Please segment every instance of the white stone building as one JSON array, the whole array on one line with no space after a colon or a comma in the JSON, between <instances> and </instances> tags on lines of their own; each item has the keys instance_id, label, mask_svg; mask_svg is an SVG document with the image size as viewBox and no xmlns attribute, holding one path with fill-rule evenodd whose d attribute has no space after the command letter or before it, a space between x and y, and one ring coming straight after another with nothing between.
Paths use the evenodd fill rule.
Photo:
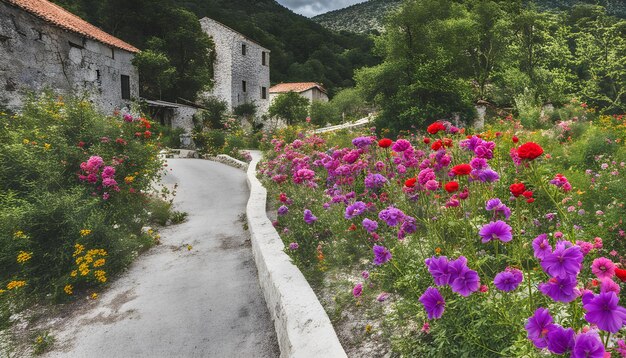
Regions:
<instances>
[{"instance_id":1,"label":"white stone building","mask_svg":"<svg viewBox=\"0 0 626 358\"><path fill-rule=\"evenodd\" d=\"M131 99L138 97L138 72L131 62L138 49L127 43L106 33L60 7L46 0L0 0L0 105L13 109L19 109L23 103L24 95L30 92L38 93L46 89L51 89L60 93L70 92L87 94L89 98L98 108L107 113L111 113L128 105Z\"/></svg>"},{"instance_id":2,"label":"white stone building","mask_svg":"<svg viewBox=\"0 0 626 358\"><path fill-rule=\"evenodd\" d=\"M206 17L200 20L202 30L214 40L216 55L214 66L214 86L212 90L204 95L214 96L226 101L231 110L240 105L247 103L254 103L257 107L257 115L265 114L269 107L270 67L270 51L242 34L212 19Z\"/></svg>"},{"instance_id":3,"label":"white stone building","mask_svg":"<svg viewBox=\"0 0 626 358\"><path fill-rule=\"evenodd\" d=\"M314 82L305 82L301 83L282 83L274 86L270 88L270 103L279 95L284 93L293 92L300 94L303 97L309 100L309 103L313 103L315 101L319 101L328 102L329 100L326 89L319 84Z\"/></svg>"}]
</instances>

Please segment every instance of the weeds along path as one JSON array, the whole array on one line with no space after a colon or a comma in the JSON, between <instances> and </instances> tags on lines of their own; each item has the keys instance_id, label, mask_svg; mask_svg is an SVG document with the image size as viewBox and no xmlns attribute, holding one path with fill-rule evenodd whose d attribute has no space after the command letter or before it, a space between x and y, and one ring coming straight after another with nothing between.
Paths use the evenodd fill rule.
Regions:
<instances>
[{"instance_id":1,"label":"weeds along path","mask_svg":"<svg viewBox=\"0 0 626 358\"><path fill-rule=\"evenodd\" d=\"M45 357L279 357L274 328L258 283L257 273L246 232L240 219L249 196L245 175L242 171L214 162L190 159L170 159L168 173L163 180L166 185L178 184L175 209L189 213L187 222L161 230L161 244L138 258L129 271L115 281L92 306L60 321L52 332L56 340L55 349Z\"/></svg>"}]
</instances>

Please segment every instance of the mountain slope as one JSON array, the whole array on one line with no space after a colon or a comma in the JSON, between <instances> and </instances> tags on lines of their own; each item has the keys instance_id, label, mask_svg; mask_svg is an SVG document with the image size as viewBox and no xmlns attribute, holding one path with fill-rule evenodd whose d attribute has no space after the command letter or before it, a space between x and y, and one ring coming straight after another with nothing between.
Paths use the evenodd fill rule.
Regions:
<instances>
[{"instance_id":1,"label":"mountain slope","mask_svg":"<svg viewBox=\"0 0 626 358\"><path fill-rule=\"evenodd\" d=\"M327 28L338 31L346 31L358 33L366 33L373 30L380 31L383 29L383 21L388 12L393 10L401 4L403 0L371 0L365 2L356 4L345 8L333 11L313 17L312 20Z\"/></svg>"}]
</instances>

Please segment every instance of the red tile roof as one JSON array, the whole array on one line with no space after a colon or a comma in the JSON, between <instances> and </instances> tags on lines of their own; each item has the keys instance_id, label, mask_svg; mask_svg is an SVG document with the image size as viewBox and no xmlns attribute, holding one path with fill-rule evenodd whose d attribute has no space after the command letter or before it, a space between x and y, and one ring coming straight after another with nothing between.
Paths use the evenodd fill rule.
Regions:
<instances>
[{"instance_id":1,"label":"red tile roof","mask_svg":"<svg viewBox=\"0 0 626 358\"><path fill-rule=\"evenodd\" d=\"M139 49L107 33L77 16L71 13L59 6L47 0L3 0L32 14L48 22L65 30L70 31L111 46L134 53L139 52Z\"/></svg>"},{"instance_id":2,"label":"red tile roof","mask_svg":"<svg viewBox=\"0 0 626 358\"><path fill-rule=\"evenodd\" d=\"M326 91L320 84L313 82L304 82L302 83L282 83L274 86L269 89L270 93L284 93L294 91L292 92L300 93L316 87L322 92L326 93Z\"/></svg>"}]
</instances>

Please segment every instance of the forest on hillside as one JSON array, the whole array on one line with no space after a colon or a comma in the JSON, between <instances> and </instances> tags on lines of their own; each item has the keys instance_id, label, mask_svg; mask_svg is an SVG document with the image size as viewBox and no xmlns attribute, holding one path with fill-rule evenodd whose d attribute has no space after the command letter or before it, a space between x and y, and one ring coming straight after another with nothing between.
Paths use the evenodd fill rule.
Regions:
<instances>
[{"instance_id":1,"label":"forest on hillside","mask_svg":"<svg viewBox=\"0 0 626 358\"><path fill-rule=\"evenodd\" d=\"M207 16L216 20L242 33L271 50L271 83L298 81L314 81L324 84L333 93L339 88L354 86L353 75L356 68L374 65L379 62L372 52L373 41L366 36L344 32L340 33L331 31L305 17L295 14L272 0L132 0L56 0L57 3L106 31L145 51L137 60L140 69L142 96L174 100L180 97L193 100L199 90L212 79L211 59L208 54L212 46L210 39L201 32L198 19Z\"/></svg>"}]
</instances>

